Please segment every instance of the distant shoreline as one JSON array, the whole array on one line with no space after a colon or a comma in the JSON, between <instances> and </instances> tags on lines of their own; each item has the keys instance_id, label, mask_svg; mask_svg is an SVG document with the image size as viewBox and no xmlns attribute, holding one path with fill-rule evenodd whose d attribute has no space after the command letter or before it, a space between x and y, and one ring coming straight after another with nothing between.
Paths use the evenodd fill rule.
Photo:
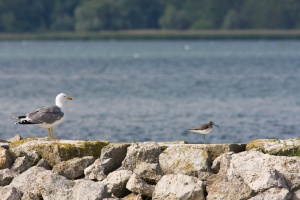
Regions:
<instances>
[{"instance_id":1,"label":"distant shoreline","mask_svg":"<svg viewBox=\"0 0 300 200\"><path fill-rule=\"evenodd\" d=\"M138 30L116 31L88 32L47 32L25 33L0 33L0 41L13 40L300 40L300 30L294 30L296 29L292 30L199 30L177 31L167 30Z\"/></svg>"}]
</instances>

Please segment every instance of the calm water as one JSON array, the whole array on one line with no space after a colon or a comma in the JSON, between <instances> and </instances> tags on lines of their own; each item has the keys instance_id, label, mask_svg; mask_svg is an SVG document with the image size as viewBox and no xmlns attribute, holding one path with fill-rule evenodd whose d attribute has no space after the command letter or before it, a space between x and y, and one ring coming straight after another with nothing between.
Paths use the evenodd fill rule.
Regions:
<instances>
[{"instance_id":1,"label":"calm water","mask_svg":"<svg viewBox=\"0 0 300 200\"><path fill-rule=\"evenodd\" d=\"M54 102L55 97L59 92L64 92L73 97L74 101L68 103L68 111L66 121L55 128L56 136L67 139L107 140L115 142L148 141L166 141L185 140L191 143L203 143L203 136L195 133L190 133L186 130L211 120L221 127L213 130L207 137L207 142L212 143L248 142L258 138L291 138L300 136L300 41L168 41L134 42L130 41L114 42L55 41L45 42L17 41L15 42L0 42L0 102L0 122L1 126L0 139L6 139L18 134L24 137L42 137L48 135L47 130L36 126L28 126L14 125L13 115L23 114Z\"/></svg>"}]
</instances>

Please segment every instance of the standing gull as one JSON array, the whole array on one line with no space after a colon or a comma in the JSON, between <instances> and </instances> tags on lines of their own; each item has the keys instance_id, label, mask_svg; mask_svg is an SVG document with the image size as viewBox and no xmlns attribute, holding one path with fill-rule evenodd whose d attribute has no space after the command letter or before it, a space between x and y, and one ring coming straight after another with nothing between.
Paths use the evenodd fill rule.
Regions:
<instances>
[{"instance_id":1,"label":"standing gull","mask_svg":"<svg viewBox=\"0 0 300 200\"><path fill-rule=\"evenodd\" d=\"M52 105L37 109L36 111L26 114L27 115L17 116L13 117L13 118L21 120L15 124L32 124L37 125L41 127L49 129L48 130L48 132L51 138L55 139L53 127L59 124L64 120L65 116L64 107L64 102L65 104L67 100L72 100L72 97L70 97L63 93L61 93L56 96L56 105Z\"/></svg>"},{"instance_id":2,"label":"standing gull","mask_svg":"<svg viewBox=\"0 0 300 200\"><path fill-rule=\"evenodd\" d=\"M213 125L218 127L219 126L215 124L211 121L210 121L206 124L204 124L195 128L191 129L189 129L189 131L194 132L195 132L199 133L204 134L204 144L205 142L205 135L209 133L213 128Z\"/></svg>"}]
</instances>

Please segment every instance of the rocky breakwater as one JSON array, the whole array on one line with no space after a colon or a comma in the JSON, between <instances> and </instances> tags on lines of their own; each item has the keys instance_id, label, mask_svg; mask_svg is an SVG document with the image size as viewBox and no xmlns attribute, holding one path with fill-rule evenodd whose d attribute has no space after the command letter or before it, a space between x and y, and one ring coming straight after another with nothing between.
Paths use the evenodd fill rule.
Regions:
<instances>
[{"instance_id":1,"label":"rocky breakwater","mask_svg":"<svg viewBox=\"0 0 300 200\"><path fill-rule=\"evenodd\" d=\"M105 141L90 141L50 140L46 138L31 138L23 139L16 137L7 142L0 140L0 200L42 199L50 200L123 199L147 199L166 200L187 199L191 200L212 199L279 199L300 199L300 143L299 139L283 140L256 140L247 144L187 144L183 141L164 143L147 142L139 143L112 143Z\"/></svg>"}]
</instances>

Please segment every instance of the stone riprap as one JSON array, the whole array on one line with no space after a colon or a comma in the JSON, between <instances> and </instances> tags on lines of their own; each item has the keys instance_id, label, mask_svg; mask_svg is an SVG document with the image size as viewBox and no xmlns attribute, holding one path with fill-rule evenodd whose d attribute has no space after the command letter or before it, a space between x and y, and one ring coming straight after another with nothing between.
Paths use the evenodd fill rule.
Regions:
<instances>
[{"instance_id":1,"label":"stone riprap","mask_svg":"<svg viewBox=\"0 0 300 200\"><path fill-rule=\"evenodd\" d=\"M172 142L111 143L107 141L96 141L54 140L46 138L30 138L22 139L19 135L6 141L1 140L0 151L0 200L44 199L49 200L56 199L69 200L128 199L150 199L161 200L170 199L175 200L228 199L270 199L300 199L300 174L299 139L281 140L255 140L247 144L188 144L184 141Z\"/></svg>"}]
</instances>

